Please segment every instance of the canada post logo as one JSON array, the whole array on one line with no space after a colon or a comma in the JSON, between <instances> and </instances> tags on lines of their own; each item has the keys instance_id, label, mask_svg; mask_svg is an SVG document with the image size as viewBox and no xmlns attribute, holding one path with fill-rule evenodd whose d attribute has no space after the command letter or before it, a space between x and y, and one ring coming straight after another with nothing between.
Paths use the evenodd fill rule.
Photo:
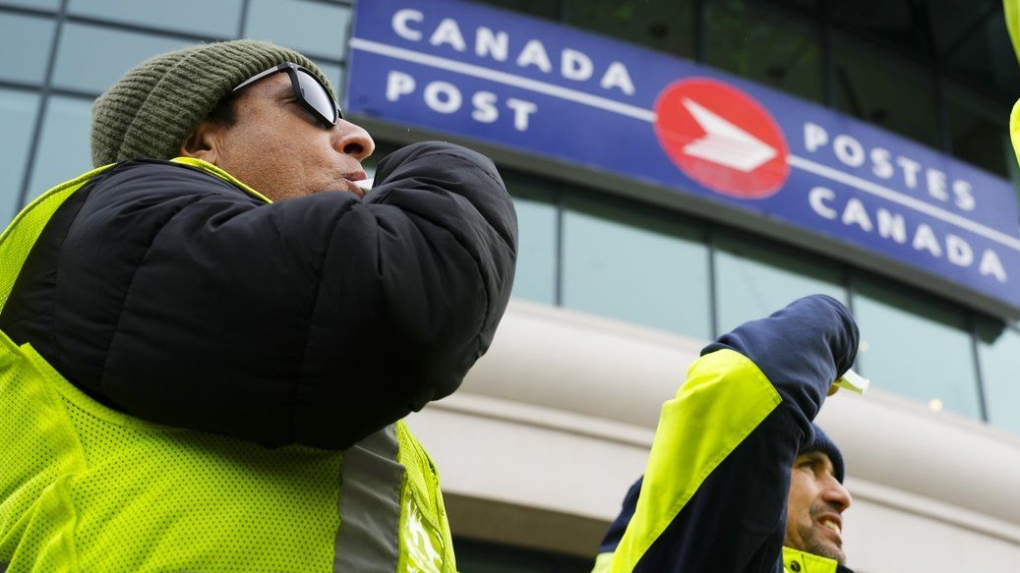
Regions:
<instances>
[{"instance_id":1,"label":"canada post logo","mask_svg":"<svg viewBox=\"0 0 1020 573\"><path fill-rule=\"evenodd\" d=\"M672 162L689 177L709 189L741 199L755 199L771 196L779 190L789 175L785 138L773 117L755 100L745 93L727 84L709 79L697 78L675 82L662 91L654 108L657 116L654 128L660 144Z\"/></svg>"}]
</instances>

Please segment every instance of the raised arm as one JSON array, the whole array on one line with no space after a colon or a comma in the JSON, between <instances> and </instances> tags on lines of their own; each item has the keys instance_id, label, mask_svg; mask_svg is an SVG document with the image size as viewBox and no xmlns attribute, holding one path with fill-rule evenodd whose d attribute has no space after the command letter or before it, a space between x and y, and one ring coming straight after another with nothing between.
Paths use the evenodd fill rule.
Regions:
<instances>
[{"instance_id":1,"label":"raised arm","mask_svg":"<svg viewBox=\"0 0 1020 573\"><path fill-rule=\"evenodd\" d=\"M802 298L766 319L746 323L704 348L701 358L694 363L676 397L664 405L644 478L629 491L621 515L614 523L603 546L595 571L662 573L700 571L719 573L770 572L781 570L781 550L785 527L784 516L791 466L801 445L812 438L812 423L832 383L853 364L859 335L851 315L840 303L824 295Z\"/></svg>"}]
</instances>

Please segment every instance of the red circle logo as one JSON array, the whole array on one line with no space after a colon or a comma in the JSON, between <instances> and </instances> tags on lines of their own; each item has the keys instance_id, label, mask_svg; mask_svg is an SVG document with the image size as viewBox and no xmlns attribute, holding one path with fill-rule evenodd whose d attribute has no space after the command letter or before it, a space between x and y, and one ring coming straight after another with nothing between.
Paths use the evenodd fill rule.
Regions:
<instances>
[{"instance_id":1,"label":"red circle logo","mask_svg":"<svg viewBox=\"0 0 1020 573\"><path fill-rule=\"evenodd\" d=\"M756 101L744 92L719 81L701 78L674 82L660 94L655 106L656 115L655 130L660 144L670 160L689 177L709 189L730 196L746 199L761 199L775 194L788 177L789 169L786 159L788 149L783 135L773 117Z\"/></svg>"}]
</instances>

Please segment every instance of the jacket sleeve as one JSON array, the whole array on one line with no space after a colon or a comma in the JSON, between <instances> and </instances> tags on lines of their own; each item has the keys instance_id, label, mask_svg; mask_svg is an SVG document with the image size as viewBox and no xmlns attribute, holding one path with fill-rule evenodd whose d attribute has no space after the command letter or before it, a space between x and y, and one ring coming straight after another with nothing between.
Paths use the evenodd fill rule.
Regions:
<instances>
[{"instance_id":1,"label":"jacket sleeve","mask_svg":"<svg viewBox=\"0 0 1020 573\"><path fill-rule=\"evenodd\" d=\"M515 268L517 229L513 204L493 163L480 154L452 144L429 142L401 148L379 163L375 187L363 200L348 192L327 192L265 205L217 178L185 167L162 165L162 171L185 172L169 183L141 168L112 174L95 188L69 232L60 264L67 276L84 277L57 293L63 315L61 354L82 357L67 364L65 375L131 414L160 423L234 436L274 446L296 443L325 448L346 448L369 434L456 390L471 365L487 350L509 299Z\"/></svg>"},{"instance_id":2,"label":"jacket sleeve","mask_svg":"<svg viewBox=\"0 0 1020 573\"><path fill-rule=\"evenodd\" d=\"M781 551L785 530L785 511L791 468L800 446L812 438L813 421L832 383L853 365L859 334L850 313L838 301L821 295L802 298L766 319L746 323L707 346L691 368L676 397L664 405L643 480L634 486L625 501L623 511L604 541L595 571L630 572L663 572L712 571L718 573L762 573L782 570Z\"/></svg>"}]
</instances>

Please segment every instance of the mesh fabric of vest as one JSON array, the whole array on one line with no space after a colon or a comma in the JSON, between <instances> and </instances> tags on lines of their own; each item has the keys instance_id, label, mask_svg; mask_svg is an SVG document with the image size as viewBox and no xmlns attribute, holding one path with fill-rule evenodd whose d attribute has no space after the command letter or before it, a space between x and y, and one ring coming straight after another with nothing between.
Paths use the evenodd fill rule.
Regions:
<instances>
[{"instance_id":1,"label":"mesh fabric of vest","mask_svg":"<svg viewBox=\"0 0 1020 573\"><path fill-rule=\"evenodd\" d=\"M243 571L247 572L332 571L334 541L339 522L338 512L341 454L294 446L272 450L239 440L145 423L97 404L68 383L29 350L21 367L4 368L0 381L0 403L5 414L0 420L0 468L0 490L5 500L0 507L0 561L11 560L11 571ZM28 568L18 557L34 563Z\"/></svg>"}]
</instances>

